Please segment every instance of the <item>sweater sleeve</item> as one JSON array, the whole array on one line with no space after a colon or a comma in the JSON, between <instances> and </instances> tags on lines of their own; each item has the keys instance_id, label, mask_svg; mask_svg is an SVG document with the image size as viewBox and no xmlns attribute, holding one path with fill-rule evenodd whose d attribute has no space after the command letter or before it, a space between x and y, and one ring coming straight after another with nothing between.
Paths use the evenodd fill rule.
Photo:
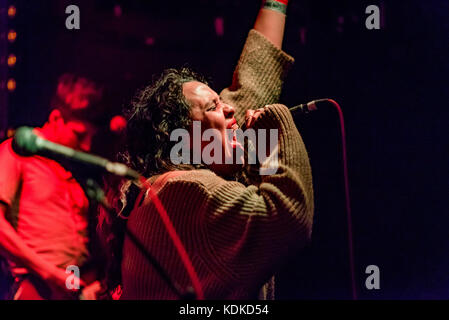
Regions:
<instances>
[{"instance_id":1,"label":"sweater sleeve","mask_svg":"<svg viewBox=\"0 0 449 320\"><path fill-rule=\"evenodd\" d=\"M287 108L282 105L272 105L266 107L265 111L256 124L265 128L275 128L279 130L278 157L278 170L274 175L262 176L262 181L260 185L251 185L247 187L237 182L226 181L209 188L209 196L206 209L206 230L208 241L212 248L213 255L220 261L220 265L225 268L243 283L269 277L275 270L276 266L281 263L288 253L303 246L310 239L313 219L313 196L311 171L307 154L300 135Z\"/></svg>"},{"instance_id":2,"label":"sweater sleeve","mask_svg":"<svg viewBox=\"0 0 449 320\"><path fill-rule=\"evenodd\" d=\"M232 84L221 92L220 95L223 101L231 105L236 109L235 116L239 124L243 123L246 110L251 109L256 109L266 105L279 102L282 84L287 72L295 60L290 56L275 46L259 32L254 29L250 31L233 76Z\"/></svg>"}]
</instances>

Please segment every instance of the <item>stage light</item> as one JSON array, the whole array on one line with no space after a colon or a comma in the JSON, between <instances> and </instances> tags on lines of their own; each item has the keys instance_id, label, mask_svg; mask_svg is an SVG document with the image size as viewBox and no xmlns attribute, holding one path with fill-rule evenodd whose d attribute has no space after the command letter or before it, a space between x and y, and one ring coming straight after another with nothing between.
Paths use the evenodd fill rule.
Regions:
<instances>
[{"instance_id":1,"label":"stage light","mask_svg":"<svg viewBox=\"0 0 449 320\"><path fill-rule=\"evenodd\" d=\"M10 7L9 5L8 12L8 16L11 18L15 17L16 13L16 7L12 5Z\"/></svg>"},{"instance_id":2,"label":"stage light","mask_svg":"<svg viewBox=\"0 0 449 320\"><path fill-rule=\"evenodd\" d=\"M301 27L300 30L300 41L302 45L305 45L306 44L307 36L307 28L303 27Z\"/></svg>"},{"instance_id":3,"label":"stage light","mask_svg":"<svg viewBox=\"0 0 449 320\"><path fill-rule=\"evenodd\" d=\"M7 131L6 135L8 139L9 138L10 138L14 136L16 130L12 128L8 128Z\"/></svg>"},{"instance_id":4,"label":"stage light","mask_svg":"<svg viewBox=\"0 0 449 320\"><path fill-rule=\"evenodd\" d=\"M13 91L16 89L16 81L12 78L8 80L7 83L7 89L12 92Z\"/></svg>"},{"instance_id":5,"label":"stage light","mask_svg":"<svg viewBox=\"0 0 449 320\"><path fill-rule=\"evenodd\" d=\"M121 133L125 128L127 123L126 119L123 116L117 115L110 120L110 130L115 133Z\"/></svg>"},{"instance_id":6,"label":"stage light","mask_svg":"<svg viewBox=\"0 0 449 320\"><path fill-rule=\"evenodd\" d=\"M7 37L8 39L11 43L15 41L17 37L17 35L16 31L12 30L11 29L8 33Z\"/></svg>"},{"instance_id":7,"label":"stage light","mask_svg":"<svg viewBox=\"0 0 449 320\"><path fill-rule=\"evenodd\" d=\"M7 63L9 67L14 67L16 63L17 59L15 55L13 54L11 54L8 56Z\"/></svg>"},{"instance_id":8,"label":"stage light","mask_svg":"<svg viewBox=\"0 0 449 320\"><path fill-rule=\"evenodd\" d=\"M123 12L121 6L119 5L115 5L114 8L114 13L115 17L119 17L117 18L121 17Z\"/></svg>"},{"instance_id":9,"label":"stage light","mask_svg":"<svg viewBox=\"0 0 449 320\"><path fill-rule=\"evenodd\" d=\"M155 44L155 38L153 37L146 37L145 39L145 43L147 46L151 46Z\"/></svg>"},{"instance_id":10,"label":"stage light","mask_svg":"<svg viewBox=\"0 0 449 320\"><path fill-rule=\"evenodd\" d=\"M214 21L216 35L219 37L222 37L224 34L224 21L223 17L216 17Z\"/></svg>"}]
</instances>

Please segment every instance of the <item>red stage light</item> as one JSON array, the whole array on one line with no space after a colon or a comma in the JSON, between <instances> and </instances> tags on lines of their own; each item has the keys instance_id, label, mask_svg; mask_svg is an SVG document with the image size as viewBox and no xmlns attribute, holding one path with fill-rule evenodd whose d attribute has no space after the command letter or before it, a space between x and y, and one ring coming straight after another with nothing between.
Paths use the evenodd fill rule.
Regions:
<instances>
[{"instance_id":1,"label":"red stage light","mask_svg":"<svg viewBox=\"0 0 449 320\"><path fill-rule=\"evenodd\" d=\"M224 34L224 19L221 17L216 17L214 22L216 35L220 37L222 37Z\"/></svg>"},{"instance_id":2,"label":"red stage light","mask_svg":"<svg viewBox=\"0 0 449 320\"><path fill-rule=\"evenodd\" d=\"M119 5L115 5L114 9L114 13L115 17L121 17L123 12L121 6Z\"/></svg>"},{"instance_id":3,"label":"red stage light","mask_svg":"<svg viewBox=\"0 0 449 320\"><path fill-rule=\"evenodd\" d=\"M110 120L110 129L112 132L119 133L125 129L127 123L126 119L123 116L117 115Z\"/></svg>"},{"instance_id":4,"label":"red stage light","mask_svg":"<svg viewBox=\"0 0 449 320\"><path fill-rule=\"evenodd\" d=\"M145 42L146 45L150 46L154 45L155 41L155 38L151 37L146 37Z\"/></svg>"}]
</instances>

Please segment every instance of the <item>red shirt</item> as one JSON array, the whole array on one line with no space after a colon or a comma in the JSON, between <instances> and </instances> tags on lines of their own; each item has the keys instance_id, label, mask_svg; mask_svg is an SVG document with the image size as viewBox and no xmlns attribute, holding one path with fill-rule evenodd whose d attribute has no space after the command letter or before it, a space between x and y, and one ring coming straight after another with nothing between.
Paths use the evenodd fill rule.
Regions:
<instances>
[{"instance_id":1,"label":"red shirt","mask_svg":"<svg viewBox=\"0 0 449 320\"><path fill-rule=\"evenodd\" d=\"M61 268L71 265L81 266L88 256L87 246L87 217L88 201L81 187L71 174L55 161L39 156L23 157L18 155L12 150L11 139L0 144L0 200L9 206L7 217L12 217L11 221L17 232L27 245L46 260ZM27 272L21 266L13 265L13 272L18 273Z\"/></svg>"}]
</instances>

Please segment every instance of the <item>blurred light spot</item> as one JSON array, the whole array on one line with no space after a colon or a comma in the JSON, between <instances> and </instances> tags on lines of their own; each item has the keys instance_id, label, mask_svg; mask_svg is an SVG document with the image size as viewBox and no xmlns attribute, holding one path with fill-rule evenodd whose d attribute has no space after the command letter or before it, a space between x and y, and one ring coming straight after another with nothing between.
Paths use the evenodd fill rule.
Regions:
<instances>
[{"instance_id":1,"label":"blurred light spot","mask_svg":"<svg viewBox=\"0 0 449 320\"><path fill-rule=\"evenodd\" d=\"M128 81L132 80L134 77L134 75L130 72L125 72L124 77L125 80Z\"/></svg>"},{"instance_id":2,"label":"blurred light spot","mask_svg":"<svg viewBox=\"0 0 449 320\"><path fill-rule=\"evenodd\" d=\"M345 20L344 16L339 16L337 19L338 25L336 29L338 33L342 33L344 31L344 27L343 27Z\"/></svg>"},{"instance_id":3,"label":"blurred light spot","mask_svg":"<svg viewBox=\"0 0 449 320\"><path fill-rule=\"evenodd\" d=\"M7 138L9 138L13 137L15 133L15 129L11 128L8 128L6 134Z\"/></svg>"},{"instance_id":4,"label":"blurred light spot","mask_svg":"<svg viewBox=\"0 0 449 320\"><path fill-rule=\"evenodd\" d=\"M8 80L7 83L7 89L10 91L14 91L16 88L16 81L12 78Z\"/></svg>"},{"instance_id":5,"label":"blurred light spot","mask_svg":"<svg viewBox=\"0 0 449 320\"><path fill-rule=\"evenodd\" d=\"M303 27L301 27L300 30L300 40L301 44L305 45L306 44L306 40L307 28Z\"/></svg>"},{"instance_id":6,"label":"blurred light spot","mask_svg":"<svg viewBox=\"0 0 449 320\"><path fill-rule=\"evenodd\" d=\"M8 66L11 67L15 66L17 59L15 55L14 54L10 54L8 57L7 62Z\"/></svg>"},{"instance_id":7,"label":"blurred light spot","mask_svg":"<svg viewBox=\"0 0 449 320\"><path fill-rule=\"evenodd\" d=\"M14 30L10 30L8 33L7 37L10 42L14 42L16 39L17 38L17 34Z\"/></svg>"},{"instance_id":8,"label":"blurred light spot","mask_svg":"<svg viewBox=\"0 0 449 320\"><path fill-rule=\"evenodd\" d=\"M145 40L145 44L149 46L150 46L154 45L155 41L155 38L153 37L146 37Z\"/></svg>"},{"instance_id":9,"label":"blurred light spot","mask_svg":"<svg viewBox=\"0 0 449 320\"><path fill-rule=\"evenodd\" d=\"M11 18L15 17L16 13L16 7L12 5L10 7L9 5L8 12L8 16Z\"/></svg>"},{"instance_id":10,"label":"blurred light spot","mask_svg":"<svg viewBox=\"0 0 449 320\"><path fill-rule=\"evenodd\" d=\"M123 12L121 6L119 5L115 5L114 8L114 16L117 17L121 17Z\"/></svg>"},{"instance_id":11,"label":"blurred light spot","mask_svg":"<svg viewBox=\"0 0 449 320\"><path fill-rule=\"evenodd\" d=\"M219 37L223 36L224 34L224 19L221 17L216 17L214 22L216 35Z\"/></svg>"},{"instance_id":12,"label":"blurred light spot","mask_svg":"<svg viewBox=\"0 0 449 320\"><path fill-rule=\"evenodd\" d=\"M125 128L127 123L126 119L123 116L119 115L115 115L110 121L110 130L115 133L119 133L123 131Z\"/></svg>"}]
</instances>

